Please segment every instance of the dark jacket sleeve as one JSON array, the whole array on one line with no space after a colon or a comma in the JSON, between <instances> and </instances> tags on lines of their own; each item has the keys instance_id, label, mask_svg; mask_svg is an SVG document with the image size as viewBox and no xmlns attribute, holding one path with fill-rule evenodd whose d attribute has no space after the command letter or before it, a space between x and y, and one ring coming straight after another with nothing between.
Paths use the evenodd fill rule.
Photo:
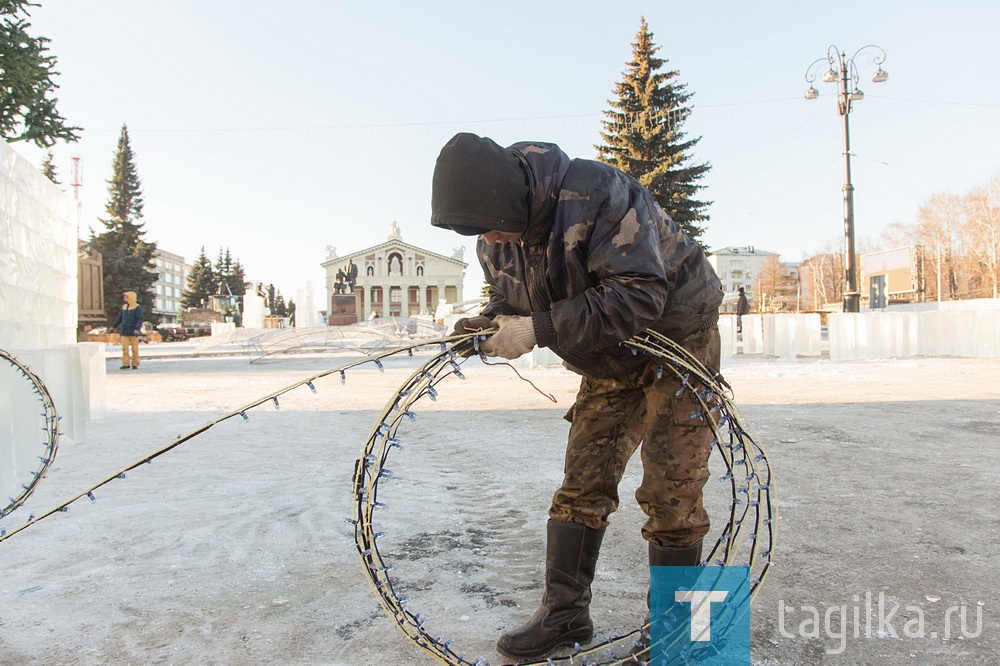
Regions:
<instances>
[{"instance_id":1,"label":"dark jacket sleeve","mask_svg":"<svg viewBox=\"0 0 1000 666\"><path fill-rule=\"evenodd\" d=\"M493 269L489 260L486 256L487 245L481 240L477 243L477 254L487 283L489 299L488 303L484 307L480 314L492 319L499 315L514 315L519 314L515 308L507 302L506 298L493 282Z\"/></svg>"},{"instance_id":2,"label":"dark jacket sleeve","mask_svg":"<svg viewBox=\"0 0 1000 666\"><path fill-rule=\"evenodd\" d=\"M123 320L124 310L120 310L116 318L112 324L110 328L116 328L122 324Z\"/></svg>"},{"instance_id":3,"label":"dark jacket sleeve","mask_svg":"<svg viewBox=\"0 0 1000 666\"><path fill-rule=\"evenodd\" d=\"M640 211L625 202L612 200L602 208L597 218L587 251L586 269L595 284L579 294L552 304L551 319L558 347L567 351L587 352L614 346L656 322L662 314L668 299L670 289L662 260L658 226L649 219L639 222ZM544 322L536 322L536 331L545 332Z\"/></svg>"},{"instance_id":4,"label":"dark jacket sleeve","mask_svg":"<svg viewBox=\"0 0 1000 666\"><path fill-rule=\"evenodd\" d=\"M500 315L509 315L518 314L507 303L503 295L493 286L489 284L488 288L490 297L488 303L484 307L480 314L492 319Z\"/></svg>"},{"instance_id":5,"label":"dark jacket sleeve","mask_svg":"<svg viewBox=\"0 0 1000 666\"><path fill-rule=\"evenodd\" d=\"M144 313L141 305L137 305L135 309L136 318L135 325L135 329L137 332L140 331L144 320Z\"/></svg>"}]
</instances>

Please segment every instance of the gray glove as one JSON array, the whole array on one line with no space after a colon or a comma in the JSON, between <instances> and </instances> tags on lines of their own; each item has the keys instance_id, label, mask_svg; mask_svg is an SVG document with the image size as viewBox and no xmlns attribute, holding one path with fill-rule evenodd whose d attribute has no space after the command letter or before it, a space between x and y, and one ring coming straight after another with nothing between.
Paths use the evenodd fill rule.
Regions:
<instances>
[{"instance_id":1,"label":"gray glove","mask_svg":"<svg viewBox=\"0 0 1000 666\"><path fill-rule=\"evenodd\" d=\"M515 359L532 350L536 344L536 337L534 331L532 317L528 316L510 316L502 315L495 318L492 324L498 326L499 330L481 345L482 352L489 357L498 356L509 359Z\"/></svg>"}]
</instances>

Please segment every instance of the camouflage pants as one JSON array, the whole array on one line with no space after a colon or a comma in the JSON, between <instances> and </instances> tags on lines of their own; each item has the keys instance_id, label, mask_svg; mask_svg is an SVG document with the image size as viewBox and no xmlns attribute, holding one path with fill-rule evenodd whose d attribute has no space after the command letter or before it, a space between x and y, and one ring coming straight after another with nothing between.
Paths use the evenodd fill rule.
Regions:
<instances>
[{"instance_id":1,"label":"camouflage pants","mask_svg":"<svg viewBox=\"0 0 1000 666\"><path fill-rule=\"evenodd\" d=\"M708 463L713 435L706 418L695 415L703 409L689 389L677 394L682 382L665 366L657 379L659 364L654 361L626 377L613 379L583 378L575 403L566 418L572 422L567 446L563 482L553 499L549 515L553 520L582 523L594 529L604 527L619 504L618 486L630 458L640 444L644 479L634 495L648 519L642 529L643 538L662 547L685 547L699 542L709 530L709 518L703 506L702 491L709 476ZM683 339L680 343L707 367L719 369L720 343L718 329L714 327Z\"/></svg>"}]
</instances>

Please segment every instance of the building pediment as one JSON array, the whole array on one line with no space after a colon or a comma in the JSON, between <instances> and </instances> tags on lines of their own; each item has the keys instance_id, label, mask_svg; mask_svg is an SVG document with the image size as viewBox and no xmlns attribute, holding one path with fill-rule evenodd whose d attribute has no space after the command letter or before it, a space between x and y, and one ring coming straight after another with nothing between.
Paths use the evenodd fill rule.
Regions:
<instances>
[{"instance_id":1,"label":"building pediment","mask_svg":"<svg viewBox=\"0 0 1000 666\"><path fill-rule=\"evenodd\" d=\"M464 247L458 247L450 257L404 242L398 224L393 220L385 242L340 256L333 245L327 246L327 257L321 264L326 273L329 323L337 325L381 317L427 316L433 314L442 303L457 303L462 299L464 274L468 265L464 260Z\"/></svg>"},{"instance_id":2,"label":"building pediment","mask_svg":"<svg viewBox=\"0 0 1000 666\"><path fill-rule=\"evenodd\" d=\"M419 261L425 261L429 260L446 262L465 268L469 265L460 259L443 255L415 246L397 239L390 239L378 245L341 256L331 256L321 263L324 268L337 265L345 264L349 261L361 264L378 256L386 256L396 251L405 256L412 256Z\"/></svg>"}]
</instances>

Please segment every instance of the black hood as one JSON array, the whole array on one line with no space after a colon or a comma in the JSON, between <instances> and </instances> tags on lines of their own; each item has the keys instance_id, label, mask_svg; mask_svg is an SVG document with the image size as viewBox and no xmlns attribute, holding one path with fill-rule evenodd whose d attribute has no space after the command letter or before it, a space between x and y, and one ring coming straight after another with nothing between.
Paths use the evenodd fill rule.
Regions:
<instances>
[{"instance_id":1,"label":"black hood","mask_svg":"<svg viewBox=\"0 0 1000 666\"><path fill-rule=\"evenodd\" d=\"M432 213L431 222L433 226L450 229L462 235L472 236L491 231L514 233L525 233L529 219L529 201L531 192L530 173L520 152L500 146L490 139L469 133L459 133L443 147L435 165L432 189Z\"/></svg>"},{"instance_id":2,"label":"black hood","mask_svg":"<svg viewBox=\"0 0 1000 666\"><path fill-rule=\"evenodd\" d=\"M513 143L508 149L514 151L522 161L530 176L531 193L528 224L521 242L528 245L541 244L549 233L553 222L552 214L559 198L562 183L573 161L555 144L534 141Z\"/></svg>"}]
</instances>

